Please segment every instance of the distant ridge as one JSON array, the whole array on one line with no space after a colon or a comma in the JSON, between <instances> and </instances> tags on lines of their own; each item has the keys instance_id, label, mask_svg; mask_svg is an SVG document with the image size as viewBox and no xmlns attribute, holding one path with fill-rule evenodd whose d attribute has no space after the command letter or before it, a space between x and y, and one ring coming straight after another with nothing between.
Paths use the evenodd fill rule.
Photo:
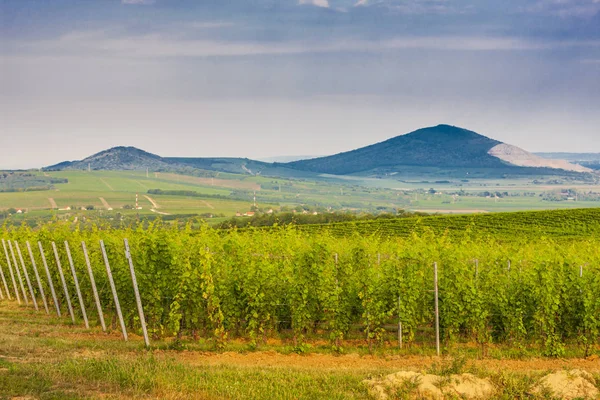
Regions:
<instances>
[{"instance_id":1,"label":"distant ridge","mask_svg":"<svg viewBox=\"0 0 600 400\"><path fill-rule=\"evenodd\" d=\"M180 172L186 173L199 170L254 175L293 177L305 177L323 174L342 175L360 174L369 176L418 175L488 177L510 175L547 175L566 173L591 172L588 168L563 161L545 159L517 147L506 144L466 129L448 125L438 125L433 127L425 128L378 143L351 151L329 156L284 163L269 163L243 158L206 158L162 157L137 148L120 146L105 150L79 161L66 161L45 168L45 170L142 170Z\"/></svg>"},{"instance_id":2,"label":"distant ridge","mask_svg":"<svg viewBox=\"0 0 600 400\"><path fill-rule=\"evenodd\" d=\"M511 146L469 130L449 125L441 125L425 128L372 145L331 156L293 162L285 164L292 168L321 173L341 175L361 173L368 171L383 170L390 173L416 167L464 169L495 169L523 171L522 167L547 168L556 168L557 163L542 159L514 146ZM578 172L585 172L583 168L566 163L560 165L561 169ZM518 154L519 158L511 159L513 154Z\"/></svg>"}]
</instances>

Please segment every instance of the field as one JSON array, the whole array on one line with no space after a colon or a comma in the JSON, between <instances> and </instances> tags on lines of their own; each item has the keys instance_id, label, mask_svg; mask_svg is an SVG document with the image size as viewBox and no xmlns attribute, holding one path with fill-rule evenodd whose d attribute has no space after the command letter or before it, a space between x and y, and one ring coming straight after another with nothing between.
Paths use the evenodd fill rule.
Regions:
<instances>
[{"instance_id":1,"label":"field","mask_svg":"<svg viewBox=\"0 0 600 400\"><path fill-rule=\"evenodd\" d=\"M61 217L84 216L91 213L81 211L81 207L94 208L94 212L113 218L119 215L201 215L216 224L225 218L250 211L255 195L258 208L263 210L302 207L320 212L343 211L378 213L383 212L393 213L399 209L432 213L451 213L462 214L541 209L566 209L592 207L600 207L600 186L583 182L562 181L550 178L534 183L534 179L508 179L459 181L403 181L357 177L320 176L309 179L272 178L246 175L221 173L214 177L197 170L195 176L156 172L104 171L29 172L34 176L28 178L38 190L32 191L0 192L0 211L13 208L26 211L26 215L14 215L15 220L32 219L56 215ZM195 196L183 195L149 195L148 190L194 192ZM66 179L69 183L53 183L49 190L39 190L39 182L44 179L59 182ZM137 193L141 210L133 210ZM5 185L17 185L9 179Z\"/></svg>"},{"instance_id":2,"label":"field","mask_svg":"<svg viewBox=\"0 0 600 400\"><path fill-rule=\"evenodd\" d=\"M471 231L483 236L488 235L507 241L520 240L524 237L549 237L555 239L583 239L600 236L600 208L588 209L533 211L468 215L451 215L398 218L386 218L382 219L317 225L307 225L298 227L303 231L312 233L321 232L327 232L337 236L350 236L355 234L391 237L409 237L415 232L431 231L438 235L447 234L454 236L462 236L467 231Z\"/></svg>"},{"instance_id":3,"label":"field","mask_svg":"<svg viewBox=\"0 0 600 400\"><path fill-rule=\"evenodd\" d=\"M228 352L207 352L199 346L176 350L170 341L157 341L151 351L143 350L143 340L137 336L131 337L129 342L122 341L117 333L103 333L98 328L86 329L80 325L72 325L61 319L39 315L31 308L18 307L14 303L0 302L0 399L26 398L46 400L53 399L124 399L133 398L158 399L372 399L362 381L402 370L425 371L436 372L453 365L450 359L405 354L387 355L371 355L354 352L346 355L319 353L299 355L278 344L271 344L261 351L249 351L243 342ZM591 371L600 382L600 368L596 359L514 359L490 358L483 360L469 358L459 369L490 379L499 389L496 399L536 398L528 394L537 378L550 371L576 369Z\"/></svg>"},{"instance_id":4,"label":"field","mask_svg":"<svg viewBox=\"0 0 600 400\"><path fill-rule=\"evenodd\" d=\"M534 388L547 372L577 368L599 375L600 344L600 250L597 209L578 210L419 218L425 227L394 229L383 235L373 224L393 224L401 219L372 221L366 230L350 230L334 235L327 228L310 226L222 231L205 226L176 228L159 222L115 229L98 222L51 222L33 230L27 227L5 227L0 234L8 247L0 262L7 283L0 286L5 299L0 302L0 397L69 398L305 398L376 399L364 381L404 370L433 373L441 379L467 372L490 381L496 392L492 398L552 398ZM123 241L129 239L150 345L146 348ZM96 303L81 241L85 241L98 295ZM436 284L438 289L440 353L436 350ZM112 290L105 263L109 262L119 305ZM390 398L411 398L403 388ZM78 296L71 265L78 279L82 295ZM106 259L98 241L104 241ZM446 236L444 226L455 230ZM33 244L30 255L25 242ZM126 331L130 341L121 340ZM470 230L462 228L475 221Z\"/></svg>"}]
</instances>

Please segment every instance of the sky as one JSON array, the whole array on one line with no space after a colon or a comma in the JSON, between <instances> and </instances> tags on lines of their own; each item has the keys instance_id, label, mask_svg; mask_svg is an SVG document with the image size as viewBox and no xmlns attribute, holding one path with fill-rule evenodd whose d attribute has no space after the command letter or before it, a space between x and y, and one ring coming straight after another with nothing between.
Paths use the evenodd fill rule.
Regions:
<instances>
[{"instance_id":1,"label":"sky","mask_svg":"<svg viewBox=\"0 0 600 400\"><path fill-rule=\"evenodd\" d=\"M600 0L51 0L0 0L0 169L41 167L67 160L76 160L114 146L133 146L164 156L256 158L297 155L328 155L361 147L424 127L444 123L459 126L532 151L600 152Z\"/></svg>"}]
</instances>

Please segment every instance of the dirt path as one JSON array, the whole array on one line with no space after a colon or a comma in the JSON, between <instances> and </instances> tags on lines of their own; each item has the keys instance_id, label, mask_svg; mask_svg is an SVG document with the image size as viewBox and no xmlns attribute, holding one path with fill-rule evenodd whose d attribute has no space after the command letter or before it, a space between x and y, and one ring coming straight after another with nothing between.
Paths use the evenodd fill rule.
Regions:
<instances>
[{"instance_id":1,"label":"dirt path","mask_svg":"<svg viewBox=\"0 0 600 400\"><path fill-rule=\"evenodd\" d=\"M146 195L142 196L147 199L153 206L154 209L159 209L160 207L153 199Z\"/></svg>"},{"instance_id":2,"label":"dirt path","mask_svg":"<svg viewBox=\"0 0 600 400\"><path fill-rule=\"evenodd\" d=\"M111 210L113 209L109 204L103 197L99 197L99 198L103 205L106 210Z\"/></svg>"},{"instance_id":3,"label":"dirt path","mask_svg":"<svg viewBox=\"0 0 600 400\"><path fill-rule=\"evenodd\" d=\"M58 209L58 205L57 204L53 198L48 198L48 200L50 204L52 209Z\"/></svg>"},{"instance_id":4,"label":"dirt path","mask_svg":"<svg viewBox=\"0 0 600 400\"><path fill-rule=\"evenodd\" d=\"M312 353L302 355L294 354L283 354L272 351L259 352L246 353L230 352L220 353L182 352L177 355L178 359L193 365L232 365L250 367L291 367L311 369L335 370L372 369L413 370L417 371L431 367L434 362L440 363L438 357L412 356L389 356L385 357L353 354L337 356L339 355ZM592 359L545 359L511 360L485 359L468 361L475 367L497 372L504 370L528 372L533 371L539 371L569 369L582 369L594 373L600 372L600 361Z\"/></svg>"},{"instance_id":5,"label":"dirt path","mask_svg":"<svg viewBox=\"0 0 600 400\"><path fill-rule=\"evenodd\" d=\"M99 178L102 183L106 185L109 189L109 190L114 191L115 191L113 187L109 184L102 178Z\"/></svg>"},{"instance_id":6,"label":"dirt path","mask_svg":"<svg viewBox=\"0 0 600 400\"><path fill-rule=\"evenodd\" d=\"M211 209L215 209L215 207L211 204L208 202L204 200L201 200L201 202L207 206L207 207Z\"/></svg>"}]
</instances>

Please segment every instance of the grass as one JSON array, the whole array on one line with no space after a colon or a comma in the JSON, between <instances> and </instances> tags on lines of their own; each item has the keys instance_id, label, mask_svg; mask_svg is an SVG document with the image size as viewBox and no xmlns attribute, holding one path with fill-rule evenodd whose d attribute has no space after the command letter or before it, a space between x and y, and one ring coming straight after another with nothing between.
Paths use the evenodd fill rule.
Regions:
<instances>
[{"instance_id":1,"label":"grass","mask_svg":"<svg viewBox=\"0 0 600 400\"><path fill-rule=\"evenodd\" d=\"M529 394L536 381L548 370L579 366L583 360L535 360L522 362L482 361L473 359L469 353L460 353L454 358L439 358L428 356L393 356L389 353L372 356L364 355L335 356L330 354L283 354L285 348L274 346L268 351L249 352L247 348L228 353L216 353L204 351L169 351L166 342L160 342L151 350L145 350L139 337L132 335L131 341L125 343L115 331L106 335L95 328L88 330L60 319L39 314L28 308L5 302L0 303L0 399L11 399L15 397L46 399L94 399L98 398L119 399L129 398L164 399L371 399L363 380L384 376L402 369L434 373L444 377L465 372L489 379L499 389L496 399L534 398ZM408 398L414 387L410 384L391 394L391 398ZM600 386L600 367L593 370Z\"/></svg>"}]
</instances>

